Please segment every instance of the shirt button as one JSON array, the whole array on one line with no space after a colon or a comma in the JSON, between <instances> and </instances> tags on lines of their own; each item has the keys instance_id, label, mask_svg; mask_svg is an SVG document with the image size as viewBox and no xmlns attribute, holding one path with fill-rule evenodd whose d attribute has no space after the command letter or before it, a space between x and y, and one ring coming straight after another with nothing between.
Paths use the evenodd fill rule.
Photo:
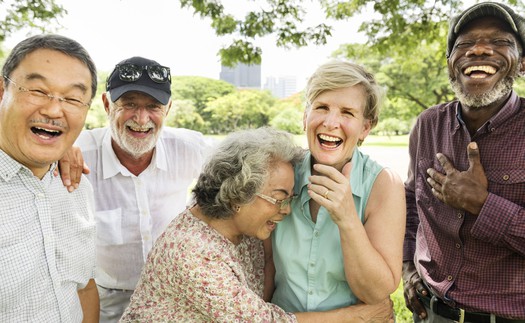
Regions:
<instances>
[{"instance_id":1,"label":"shirt button","mask_svg":"<svg viewBox=\"0 0 525 323\"><path fill-rule=\"evenodd\" d=\"M510 176L508 175L504 175L503 178L504 182L505 181L509 180Z\"/></svg>"},{"instance_id":2,"label":"shirt button","mask_svg":"<svg viewBox=\"0 0 525 323\"><path fill-rule=\"evenodd\" d=\"M463 215L461 214L463 213L457 213L458 220L459 219L461 219Z\"/></svg>"},{"instance_id":3,"label":"shirt button","mask_svg":"<svg viewBox=\"0 0 525 323\"><path fill-rule=\"evenodd\" d=\"M314 261L313 263L312 261L310 264L311 267L314 267L315 265Z\"/></svg>"},{"instance_id":4,"label":"shirt button","mask_svg":"<svg viewBox=\"0 0 525 323\"><path fill-rule=\"evenodd\" d=\"M453 276L452 275L448 275L447 278L448 281L452 281L453 280Z\"/></svg>"},{"instance_id":5,"label":"shirt button","mask_svg":"<svg viewBox=\"0 0 525 323\"><path fill-rule=\"evenodd\" d=\"M315 231L314 234L317 238L319 235L319 231Z\"/></svg>"},{"instance_id":6,"label":"shirt button","mask_svg":"<svg viewBox=\"0 0 525 323\"><path fill-rule=\"evenodd\" d=\"M458 250L459 249L461 248L461 245L458 243L456 243L455 246Z\"/></svg>"},{"instance_id":7,"label":"shirt button","mask_svg":"<svg viewBox=\"0 0 525 323\"><path fill-rule=\"evenodd\" d=\"M493 126L491 129L490 127L490 132L496 131L495 130L495 129Z\"/></svg>"},{"instance_id":8,"label":"shirt button","mask_svg":"<svg viewBox=\"0 0 525 323\"><path fill-rule=\"evenodd\" d=\"M309 290L308 293L309 295L313 295L313 291L311 290Z\"/></svg>"}]
</instances>

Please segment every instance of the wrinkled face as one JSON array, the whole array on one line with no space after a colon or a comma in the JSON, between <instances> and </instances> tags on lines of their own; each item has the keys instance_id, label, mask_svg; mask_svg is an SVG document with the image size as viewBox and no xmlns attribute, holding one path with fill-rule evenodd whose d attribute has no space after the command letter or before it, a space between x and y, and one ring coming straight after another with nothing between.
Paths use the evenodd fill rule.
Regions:
<instances>
[{"instance_id":1,"label":"wrinkled face","mask_svg":"<svg viewBox=\"0 0 525 323\"><path fill-rule=\"evenodd\" d=\"M90 103L91 95L91 75L87 66L79 60L55 50L45 49L39 49L26 56L15 70L8 76L16 85L2 78L0 89L0 148L17 161L31 169L35 176L42 178L48 170L51 164L60 159L75 141L83 127L89 106L78 107L72 106L55 98L42 100L42 96L37 100L31 93L41 94L45 93L57 97L76 100L86 103Z\"/></svg>"},{"instance_id":2,"label":"wrinkled face","mask_svg":"<svg viewBox=\"0 0 525 323\"><path fill-rule=\"evenodd\" d=\"M276 226L290 211L290 206L281 209L279 203L274 204L258 196L252 203L242 206L239 213L234 214L233 220L239 234L256 237L262 240L267 239ZM294 177L293 167L290 163L281 161L271 166L272 170L267 181L263 187L261 193L278 200L283 200L293 195Z\"/></svg>"},{"instance_id":3,"label":"wrinkled face","mask_svg":"<svg viewBox=\"0 0 525 323\"><path fill-rule=\"evenodd\" d=\"M136 158L152 151L155 146L161 131L163 123L168 111L168 106L162 104L152 97L140 92L128 92L123 95L114 103L105 102L106 108L108 110L113 140L124 152Z\"/></svg>"},{"instance_id":4,"label":"wrinkled face","mask_svg":"<svg viewBox=\"0 0 525 323\"><path fill-rule=\"evenodd\" d=\"M312 103L305 113L303 120L307 135L308 147L313 157L315 163L319 163L332 166L339 170L350 160L359 140L364 140L370 131L371 127L370 121L364 118L364 109L366 102L366 93L361 85L322 92Z\"/></svg>"},{"instance_id":5,"label":"wrinkled face","mask_svg":"<svg viewBox=\"0 0 525 323\"><path fill-rule=\"evenodd\" d=\"M491 17L486 17L482 19L476 19L464 26L455 43L448 61L449 77L453 89L462 104L473 107L481 107L486 106L504 97L511 91L514 80L523 69L522 64L522 59L520 55L521 45L508 25L499 19Z\"/></svg>"}]
</instances>

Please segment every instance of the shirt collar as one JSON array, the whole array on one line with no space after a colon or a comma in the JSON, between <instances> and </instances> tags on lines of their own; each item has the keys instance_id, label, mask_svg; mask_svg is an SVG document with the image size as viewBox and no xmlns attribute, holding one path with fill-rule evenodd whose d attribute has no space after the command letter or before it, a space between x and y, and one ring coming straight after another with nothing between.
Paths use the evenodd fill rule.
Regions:
<instances>
[{"instance_id":1,"label":"shirt collar","mask_svg":"<svg viewBox=\"0 0 525 323\"><path fill-rule=\"evenodd\" d=\"M521 107L519 103L519 98L516 92L512 91L510 96L501 109L484 124L481 129L485 129L488 131L493 131L500 126L507 120L518 112ZM459 123L456 129L459 129L460 126L466 126L462 118L461 105L459 101L455 101L456 117L456 121Z\"/></svg>"},{"instance_id":2,"label":"shirt collar","mask_svg":"<svg viewBox=\"0 0 525 323\"><path fill-rule=\"evenodd\" d=\"M0 148L0 176L6 183L12 178L18 174L26 171L27 175L34 176L34 175L30 169L24 165L20 163L14 159L2 150ZM46 175L41 179L43 179L47 176L54 171L58 164L56 161L50 167ZM56 176L51 176L51 179L55 177Z\"/></svg>"},{"instance_id":3,"label":"shirt collar","mask_svg":"<svg viewBox=\"0 0 525 323\"><path fill-rule=\"evenodd\" d=\"M125 167L121 164L114 151L111 144L111 131L112 130L108 129L104 136L102 143L102 164L103 178L107 179L116 175L120 173L124 176L132 176L133 174ZM167 171L167 158L165 148L162 140L159 139L156 144L153 154L152 160L149 168L153 166L161 170Z\"/></svg>"}]
</instances>

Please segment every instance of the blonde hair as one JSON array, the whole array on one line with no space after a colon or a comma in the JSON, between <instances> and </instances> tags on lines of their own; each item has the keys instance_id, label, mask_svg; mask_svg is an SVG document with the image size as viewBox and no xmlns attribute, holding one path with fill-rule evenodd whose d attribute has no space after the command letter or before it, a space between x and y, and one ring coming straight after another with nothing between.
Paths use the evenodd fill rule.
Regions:
<instances>
[{"instance_id":1,"label":"blonde hair","mask_svg":"<svg viewBox=\"0 0 525 323\"><path fill-rule=\"evenodd\" d=\"M383 100L384 92L382 88L376 81L373 75L362 66L351 62L339 60L331 60L318 67L308 81L305 92L306 98L306 108L309 109L313 101L323 92L360 85L364 89L367 99L363 110L364 118L370 120L371 128L377 125L381 105Z\"/></svg>"}]
</instances>

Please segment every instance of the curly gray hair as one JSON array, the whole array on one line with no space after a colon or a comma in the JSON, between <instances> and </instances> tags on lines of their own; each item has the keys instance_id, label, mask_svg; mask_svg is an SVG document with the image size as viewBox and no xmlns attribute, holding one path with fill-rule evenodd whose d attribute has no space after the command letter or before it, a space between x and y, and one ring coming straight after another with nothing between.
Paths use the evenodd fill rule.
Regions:
<instances>
[{"instance_id":1,"label":"curly gray hair","mask_svg":"<svg viewBox=\"0 0 525 323\"><path fill-rule=\"evenodd\" d=\"M293 166L302 159L305 151L294 143L291 135L283 131L276 130L268 127L258 128L259 129L244 130L231 133L220 143L213 154L209 158L192 191L196 201L205 215L211 218L228 218L234 214L233 206L248 203L253 200L268 178L274 164L280 161L290 162Z\"/></svg>"}]
</instances>

